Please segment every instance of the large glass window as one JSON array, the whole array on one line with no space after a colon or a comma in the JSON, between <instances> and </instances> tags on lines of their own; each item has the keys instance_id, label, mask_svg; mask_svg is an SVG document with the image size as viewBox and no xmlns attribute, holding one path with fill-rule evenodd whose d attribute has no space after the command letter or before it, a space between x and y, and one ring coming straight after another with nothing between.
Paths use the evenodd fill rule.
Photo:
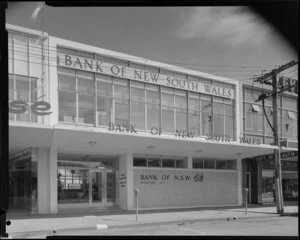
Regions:
<instances>
[{"instance_id":1,"label":"large glass window","mask_svg":"<svg viewBox=\"0 0 300 240\"><path fill-rule=\"evenodd\" d=\"M95 82L93 80L93 74L88 73L86 72L78 71L77 79L78 83L78 123L81 124L94 124L95 100L94 91L95 87L94 86Z\"/></svg>"},{"instance_id":2,"label":"large glass window","mask_svg":"<svg viewBox=\"0 0 300 240\"><path fill-rule=\"evenodd\" d=\"M210 96L205 95L201 95L201 111L202 119L201 117L202 127L202 135L206 136L212 134L212 100Z\"/></svg>"},{"instance_id":3,"label":"large glass window","mask_svg":"<svg viewBox=\"0 0 300 240\"><path fill-rule=\"evenodd\" d=\"M189 106L188 104L189 110L189 130L195 134L196 136L200 136L200 96L198 93L194 93L190 92L189 95Z\"/></svg>"},{"instance_id":4,"label":"large glass window","mask_svg":"<svg viewBox=\"0 0 300 240\"><path fill-rule=\"evenodd\" d=\"M130 101L130 110L131 124L135 125L137 130L138 129L145 130L145 113L146 115L145 108L145 88L144 83L142 83L131 81L131 85L130 94L131 94Z\"/></svg>"},{"instance_id":5,"label":"large glass window","mask_svg":"<svg viewBox=\"0 0 300 240\"><path fill-rule=\"evenodd\" d=\"M162 127L164 132L174 133L174 126L175 125L174 118L174 96L173 89L169 88L162 87L161 89L161 93L162 117Z\"/></svg>"},{"instance_id":6,"label":"large glass window","mask_svg":"<svg viewBox=\"0 0 300 240\"><path fill-rule=\"evenodd\" d=\"M112 78L104 75L96 74L97 94L97 125L100 126L106 126L111 122L112 122L113 115L112 117L113 110L112 89L113 84L112 82Z\"/></svg>"},{"instance_id":7,"label":"large glass window","mask_svg":"<svg viewBox=\"0 0 300 240\"><path fill-rule=\"evenodd\" d=\"M128 80L120 79L114 79L114 87L115 107L115 124L119 124L121 125L125 124L129 124L129 87Z\"/></svg>"},{"instance_id":8,"label":"large glass window","mask_svg":"<svg viewBox=\"0 0 300 240\"><path fill-rule=\"evenodd\" d=\"M176 126L176 130L186 130L188 129L187 124L187 95L186 91L175 90L175 114Z\"/></svg>"},{"instance_id":9,"label":"large glass window","mask_svg":"<svg viewBox=\"0 0 300 240\"><path fill-rule=\"evenodd\" d=\"M160 101L159 86L151 85L150 84L146 84L146 97L147 117L147 130L149 130L153 127L157 127L156 128L160 127Z\"/></svg>"}]
</instances>

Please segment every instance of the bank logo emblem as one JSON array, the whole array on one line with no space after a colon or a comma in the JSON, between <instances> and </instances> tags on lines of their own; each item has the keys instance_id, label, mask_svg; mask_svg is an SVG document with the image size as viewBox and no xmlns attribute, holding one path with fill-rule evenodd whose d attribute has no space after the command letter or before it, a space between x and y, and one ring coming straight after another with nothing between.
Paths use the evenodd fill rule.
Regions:
<instances>
[{"instance_id":1,"label":"bank logo emblem","mask_svg":"<svg viewBox=\"0 0 300 240\"><path fill-rule=\"evenodd\" d=\"M203 174L196 174L193 179L194 179L194 182L202 182L203 180Z\"/></svg>"}]
</instances>

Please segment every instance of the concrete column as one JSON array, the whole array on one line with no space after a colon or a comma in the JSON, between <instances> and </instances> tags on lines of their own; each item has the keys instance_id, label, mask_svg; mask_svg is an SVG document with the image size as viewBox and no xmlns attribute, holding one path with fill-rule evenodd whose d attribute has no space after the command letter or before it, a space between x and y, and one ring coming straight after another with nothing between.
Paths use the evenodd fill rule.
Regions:
<instances>
[{"instance_id":1,"label":"concrete column","mask_svg":"<svg viewBox=\"0 0 300 240\"><path fill-rule=\"evenodd\" d=\"M134 205L134 200L133 179L133 157L132 153L128 153L121 155L119 158L119 174L118 179L122 178L120 179L122 180L118 180L119 188L119 207L126 210L130 210L133 209ZM125 184L121 184L121 182L126 182Z\"/></svg>"},{"instance_id":2,"label":"concrete column","mask_svg":"<svg viewBox=\"0 0 300 240\"><path fill-rule=\"evenodd\" d=\"M53 148L50 148L49 161L49 182L50 186L49 193L50 209L50 213L57 213L57 206L58 202L57 197L57 150L55 147L51 147Z\"/></svg>"},{"instance_id":3,"label":"concrete column","mask_svg":"<svg viewBox=\"0 0 300 240\"><path fill-rule=\"evenodd\" d=\"M49 213L49 190L50 186L49 177L49 149L47 148L38 148L37 151L38 167L37 165L38 172L37 176L38 194L38 204L37 209L39 214L44 214Z\"/></svg>"},{"instance_id":4,"label":"concrete column","mask_svg":"<svg viewBox=\"0 0 300 240\"><path fill-rule=\"evenodd\" d=\"M53 213L57 213L57 152L55 148L37 148L36 153L37 151L37 162L38 160L37 167L38 171L37 175L38 197L37 210L39 214Z\"/></svg>"},{"instance_id":5,"label":"concrete column","mask_svg":"<svg viewBox=\"0 0 300 240\"><path fill-rule=\"evenodd\" d=\"M56 40L50 36L49 37L47 43L48 45L47 52L45 53L47 57L46 61L47 61L49 67L47 68L46 77L48 80L46 83L47 88L47 93L46 93L48 101L49 101L51 106L51 110L49 111L53 112L49 115L48 114L49 120L49 124L53 126L54 124L54 126L58 124L58 112L59 114L58 107L58 84L57 63L57 57L56 48L54 48L57 44Z\"/></svg>"},{"instance_id":6,"label":"concrete column","mask_svg":"<svg viewBox=\"0 0 300 240\"><path fill-rule=\"evenodd\" d=\"M243 196L242 179L242 162L241 158L239 158L235 161L237 161L237 170L238 186L238 205L242 205L243 203Z\"/></svg>"},{"instance_id":7,"label":"concrete column","mask_svg":"<svg viewBox=\"0 0 300 240\"><path fill-rule=\"evenodd\" d=\"M192 169L193 167L193 161L192 156L188 156L188 169Z\"/></svg>"}]
</instances>

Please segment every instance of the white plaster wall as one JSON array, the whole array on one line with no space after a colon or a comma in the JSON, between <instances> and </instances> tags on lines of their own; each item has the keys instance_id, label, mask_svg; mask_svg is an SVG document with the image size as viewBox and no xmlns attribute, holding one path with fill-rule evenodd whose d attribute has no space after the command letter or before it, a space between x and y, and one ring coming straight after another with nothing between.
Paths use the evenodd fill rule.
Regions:
<instances>
[{"instance_id":1,"label":"white plaster wall","mask_svg":"<svg viewBox=\"0 0 300 240\"><path fill-rule=\"evenodd\" d=\"M119 156L119 171L117 175L117 181L119 192L119 207L126 210L129 210L133 208L133 199L134 201L133 193L134 195L133 186L133 157L132 153L127 153ZM125 182L125 184L121 184L121 182ZM120 178L122 177L123 179Z\"/></svg>"},{"instance_id":2,"label":"white plaster wall","mask_svg":"<svg viewBox=\"0 0 300 240\"><path fill-rule=\"evenodd\" d=\"M172 207L199 206L233 205L238 205L238 186L237 171L217 171L201 170L197 171L189 170L160 170L138 169L134 168L134 188L139 188L139 208L149 208ZM170 180L165 181L161 184L159 180L154 183L141 183L140 174L157 175L159 179L162 175L170 175ZM185 180L179 181L174 181L174 175L188 175L192 179L189 181ZM193 177L197 174L203 174L203 182L194 182Z\"/></svg>"}]
</instances>

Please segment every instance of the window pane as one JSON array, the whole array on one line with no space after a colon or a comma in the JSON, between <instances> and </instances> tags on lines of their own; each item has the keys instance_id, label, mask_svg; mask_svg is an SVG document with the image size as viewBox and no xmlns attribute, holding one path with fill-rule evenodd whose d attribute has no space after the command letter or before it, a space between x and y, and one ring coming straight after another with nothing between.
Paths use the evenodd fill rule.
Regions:
<instances>
[{"instance_id":1,"label":"window pane","mask_svg":"<svg viewBox=\"0 0 300 240\"><path fill-rule=\"evenodd\" d=\"M141 84L141 85L138 89L137 85L131 85L131 99L137 101L142 102L140 101L144 102L145 100L145 90L143 84Z\"/></svg>"},{"instance_id":2,"label":"window pane","mask_svg":"<svg viewBox=\"0 0 300 240\"><path fill-rule=\"evenodd\" d=\"M229 116L225 116L225 135L230 136L232 139L234 135L234 122L233 117Z\"/></svg>"},{"instance_id":3,"label":"window pane","mask_svg":"<svg viewBox=\"0 0 300 240\"><path fill-rule=\"evenodd\" d=\"M108 125L109 122L111 122L112 103L112 98L107 97L103 97L97 96L97 109L98 121L98 125Z\"/></svg>"},{"instance_id":4,"label":"window pane","mask_svg":"<svg viewBox=\"0 0 300 240\"><path fill-rule=\"evenodd\" d=\"M223 105L225 104L221 103L218 103L214 102L213 105L214 103L213 108L213 112L217 114L223 114L224 112Z\"/></svg>"},{"instance_id":5,"label":"window pane","mask_svg":"<svg viewBox=\"0 0 300 240\"><path fill-rule=\"evenodd\" d=\"M121 86L120 82L121 83L122 82L115 80L114 81L114 97L122 99L129 99L129 90L128 81L123 81Z\"/></svg>"},{"instance_id":6,"label":"window pane","mask_svg":"<svg viewBox=\"0 0 300 240\"><path fill-rule=\"evenodd\" d=\"M163 159L162 162L162 167L166 167L173 168L175 167L175 161L172 159Z\"/></svg>"},{"instance_id":7,"label":"window pane","mask_svg":"<svg viewBox=\"0 0 300 240\"><path fill-rule=\"evenodd\" d=\"M226 169L227 168L226 165L226 160L216 160L216 169Z\"/></svg>"},{"instance_id":8,"label":"window pane","mask_svg":"<svg viewBox=\"0 0 300 240\"><path fill-rule=\"evenodd\" d=\"M28 75L28 41L27 37L22 35L18 35L14 34L14 73L17 74L24 75Z\"/></svg>"},{"instance_id":9,"label":"window pane","mask_svg":"<svg viewBox=\"0 0 300 240\"><path fill-rule=\"evenodd\" d=\"M164 106L172 106L173 108L174 104L174 99L173 95L174 97L173 93L166 92L162 92L161 100L161 104Z\"/></svg>"},{"instance_id":10,"label":"window pane","mask_svg":"<svg viewBox=\"0 0 300 240\"><path fill-rule=\"evenodd\" d=\"M208 135L212 134L212 118L211 113L204 113L206 112L202 113L202 135Z\"/></svg>"},{"instance_id":11,"label":"window pane","mask_svg":"<svg viewBox=\"0 0 300 240\"><path fill-rule=\"evenodd\" d=\"M35 77L40 78L42 74L42 48L41 44L36 44L37 38L29 38L29 61L30 67L29 65L30 72L30 76L34 76Z\"/></svg>"},{"instance_id":12,"label":"window pane","mask_svg":"<svg viewBox=\"0 0 300 240\"><path fill-rule=\"evenodd\" d=\"M71 123L75 122L76 118L76 93L74 92L69 92L59 91L59 121L67 122L71 122Z\"/></svg>"},{"instance_id":13,"label":"window pane","mask_svg":"<svg viewBox=\"0 0 300 240\"><path fill-rule=\"evenodd\" d=\"M236 168L236 160L227 160L227 169L231 169L235 170Z\"/></svg>"},{"instance_id":14,"label":"window pane","mask_svg":"<svg viewBox=\"0 0 300 240\"><path fill-rule=\"evenodd\" d=\"M297 99L286 98L284 97L283 96L282 101L283 108L292 110L297 111Z\"/></svg>"},{"instance_id":15,"label":"window pane","mask_svg":"<svg viewBox=\"0 0 300 240\"><path fill-rule=\"evenodd\" d=\"M201 159L193 159L193 168L203 168L203 160Z\"/></svg>"},{"instance_id":16,"label":"window pane","mask_svg":"<svg viewBox=\"0 0 300 240\"><path fill-rule=\"evenodd\" d=\"M9 100L14 100L14 76L10 74L9 77Z\"/></svg>"},{"instance_id":17,"label":"window pane","mask_svg":"<svg viewBox=\"0 0 300 240\"><path fill-rule=\"evenodd\" d=\"M232 116L233 114L233 105L230 105L224 104L225 111L225 115L228 115Z\"/></svg>"},{"instance_id":18,"label":"window pane","mask_svg":"<svg viewBox=\"0 0 300 240\"><path fill-rule=\"evenodd\" d=\"M176 160L176 168L185 168L185 162L187 161L183 160Z\"/></svg>"},{"instance_id":19,"label":"window pane","mask_svg":"<svg viewBox=\"0 0 300 240\"><path fill-rule=\"evenodd\" d=\"M132 102L131 100L131 109L130 107L131 113L131 124L136 125L136 128L144 130L145 128L145 103L141 102Z\"/></svg>"},{"instance_id":20,"label":"window pane","mask_svg":"<svg viewBox=\"0 0 300 240\"><path fill-rule=\"evenodd\" d=\"M94 94L95 85L94 84L93 78L93 74L88 73L80 71L78 71L78 76L77 74L78 82L78 91L84 93Z\"/></svg>"},{"instance_id":21,"label":"window pane","mask_svg":"<svg viewBox=\"0 0 300 240\"><path fill-rule=\"evenodd\" d=\"M61 89L73 91L76 91L76 84L75 71L73 70L69 70L61 68L59 70L58 78L59 84L59 88Z\"/></svg>"},{"instance_id":22,"label":"window pane","mask_svg":"<svg viewBox=\"0 0 300 240\"><path fill-rule=\"evenodd\" d=\"M123 125L123 123L129 123L129 109L128 100L115 99L115 124L118 124Z\"/></svg>"},{"instance_id":23,"label":"window pane","mask_svg":"<svg viewBox=\"0 0 300 240\"><path fill-rule=\"evenodd\" d=\"M94 96L87 95L83 94L78 94L79 110L78 123L94 124L94 111L95 113L94 104Z\"/></svg>"},{"instance_id":24,"label":"window pane","mask_svg":"<svg viewBox=\"0 0 300 240\"><path fill-rule=\"evenodd\" d=\"M183 110L177 108L176 111L176 129L179 130L187 130L187 112Z\"/></svg>"},{"instance_id":25,"label":"window pane","mask_svg":"<svg viewBox=\"0 0 300 240\"><path fill-rule=\"evenodd\" d=\"M187 107L187 99L186 95L182 96L176 95L175 93L175 107L178 108L185 109L186 111Z\"/></svg>"},{"instance_id":26,"label":"window pane","mask_svg":"<svg viewBox=\"0 0 300 240\"><path fill-rule=\"evenodd\" d=\"M204 168L207 169L215 169L215 161L213 160L203 160L204 162Z\"/></svg>"},{"instance_id":27,"label":"window pane","mask_svg":"<svg viewBox=\"0 0 300 240\"><path fill-rule=\"evenodd\" d=\"M148 161L148 167L161 167L161 161L162 160L158 159L149 158Z\"/></svg>"},{"instance_id":28,"label":"window pane","mask_svg":"<svg viewBox=\"0 0 300 240\"><path fill-rule=\"evenodd\" d=\"M98 74L96 75L97 81L97 94L99 95L108 96L112 96L112 79L103 75L98 75Z\"/></svg>"},{"instance_id":29,"label":"window pane","mask_svg":"<svg viewBox=\"0 0 300 240\"><path fill-rule=\"evenodd\" d=\"M147 129L149 130L153 127L159 128L160 118L160 109L159 105L149 104L147 104Z\"/></svg>"},{"instance_id":30,"label":"window pane","mask_svg":"<svg viewBox=\"0 0 300 240\"><path fill-rule=\"evenodd\" d=\"M191 94L190 93L189 104L189 110L200 111L200 102L199 98L191 98Z\"/></svg>"},{"instance_id":31,"label":"window pane","mask_svg":"<svg viewBox=\"0 0 300 240\"><path fill-rule=\"evenodd\" d=\"M159 94L159 90L158 86L151 86L151 87L150 89L148 84L148 87L146 84L147 90L146 88L147 102L155 104L159 104L160 100Z\"/></svg>"},{"instance_id":32,"label":"window pane","mask_svg":"<svg viewBox=\"0 0 300 240\"><path fill-rule=\"evenodd\" d=\"M162 131L169 132L174 132L174 109L170 107L166 107L162 106Z\"/></svg>"},{"instance_id":33,"label":"window pane","mask_svg":"<svg viewBox=\"0 0 300 240\"><path fill-rule=\"evenodd\" d=\"M133 161L133 166L142 166L146 167L147 166L147 162L146 158L134 158Z\"/></svg>"},{"instance_id":34,"label":"window pane","mask_svg":"<svg viewBox=\"0 0 300 240\"><path fill-rule=\"evenodd\" d=\"M199 112L195 112L191 113L190 111L189 116L189 123L190 131L191 131L197 136L201 135L200 134L200 116Z\"/></svg>"},{"instance_id":35,"label":"window pane","mask_svg":"<svg viewBox=\"0 0 300 240\"><path fill-rule=\"evenodd\" d=\"M206 112L211 112L211 108L212 110L211 105L212 107L211 101L201 100L201 111Z\"/></svg>"},{"instance_id":36,"label":"window pane","mask_svg":"<svg viewBox=\"0 0 300 240\"><path fill-rule=\"evenodd\" d=\"M223 135L224 133L224 116L222 115L214 115L213 118L213 125L214 123L213 128L214 134L218 134Z\"/></svg>"},{"instance_id":37,"label":"window pane","mask_svg":"<svg viewBox=\"0 0 300 240\"><path fill-rule=\"evenodd\" d=\"M29 79L28 77L18 76L17 75L15 76L16 82L16 90L17 100L22 100L26 102L28 102L30 101L29 96Z\"/></svg>"}]
</instances>

